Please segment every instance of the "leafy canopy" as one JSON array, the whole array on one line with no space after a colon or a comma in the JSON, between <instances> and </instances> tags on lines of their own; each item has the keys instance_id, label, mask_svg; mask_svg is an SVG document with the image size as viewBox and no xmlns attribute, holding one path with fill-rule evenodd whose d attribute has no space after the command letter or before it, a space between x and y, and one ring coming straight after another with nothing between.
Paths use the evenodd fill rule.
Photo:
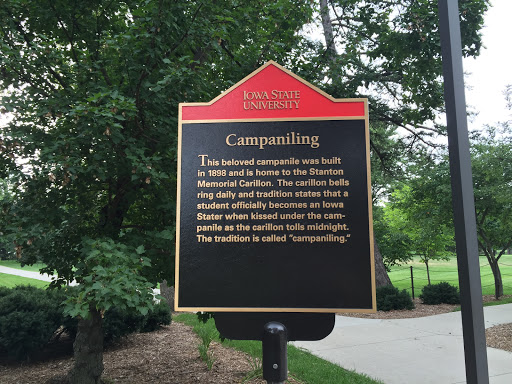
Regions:
<instances>
[{"instance_id":1,"label":"leafy canopy","mask_svg":"<svg viewBox=\"0 0 512 384\"><path fill-rule=\"evenodd\" d=\"M32 263L39 259L47 264L46 272L57 271L61 284L76 277L75 269L87 255L88 239L123 244L130 249L143 246L152 266L146 266L140 271L154 282L165 278L171 282L173 277L176 177L177 112L179 102L209 100L270 58L284 62L300 41L297 32L313 12L307 2L290 0L252 4L234 1L201 2L131 1L7 0L0 3L0 16L5 22L0 27L0 87L6 95L2 97L2 107L13 116L13 121L1 129L0 173L8 181L13 198L3 204L2 229L17 249L23 263Z\"/></svg>"},{"instance_id":2,"label":"leafy canopy","mask_svg":"<svg viewBox=\"0 0 512 384\"><path fill-rule=\"evenodd\" d=\"M368 97L373 135L375 121L387 125L391 130L400 126L399 135L393 139L410 151L414 148L434 145L432 138L445 133L444 127L436 122L436 118L444 109L443 87L437 0L322 0L322 24L327 50L322 47L312 60L315 70L329 80L323 87L328 93L338 97ZM489 5L488 0L459 0L459 7L463 53L465 57L478 55L482 46L480 30L483 25L483 15ZM384 148L372 146L373 151L383 152Z\"/></svg>"}]
</instances>

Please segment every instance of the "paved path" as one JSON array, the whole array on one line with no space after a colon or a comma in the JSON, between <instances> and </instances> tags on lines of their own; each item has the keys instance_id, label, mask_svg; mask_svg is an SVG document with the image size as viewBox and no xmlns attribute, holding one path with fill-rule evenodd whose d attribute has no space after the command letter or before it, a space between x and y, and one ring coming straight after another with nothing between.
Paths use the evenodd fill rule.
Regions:
<instances>
[{"instance_id":1,"label":"paved path","mask_svg":"<svg viewBox=\"0 0 512 384\"><path fill-rule=\"evenodd\" d=\"M365 319L337 316L335 328L331 334L323 340L314 342L293 342L296 346L306 349L318 356L346 368L380 380L387 384L459 384L466 383L461 318L460 311L433 316L410 319L385 320ZM512 353L492 348L487 348L490 384L512 384ZM512 322L512 304L484 308L486 329L499 324Z\"/></svg>"},{"instance_id":2,"label":"paved path","mask_svg":"<svg viewBox=\"0 0 512 384\"><path fill-rule=\"evenodd\" d=\"M29 271L18 269L2 266L0 266L0 273L15 275L23 277L29 278L46 281L51 282L53 278L49 275L45 274L41 274L38 272Z\"/></svg>"},{"instance_id":3,"label":"paved path","mask_svg":"<svg viewBox=\"0 0 512 384\"><path fill-rule=\"evenodd\" d=\"M39 272L35 272L18 269L0 266L0 273L15 275L24 277L29 278L51 282L52 280L52 276L45 274L40 274ZM160 289L156 288L152 290L156 294L160 294ZM75 280L69 285L76 285Z\"/></svg>"}]
</instances>

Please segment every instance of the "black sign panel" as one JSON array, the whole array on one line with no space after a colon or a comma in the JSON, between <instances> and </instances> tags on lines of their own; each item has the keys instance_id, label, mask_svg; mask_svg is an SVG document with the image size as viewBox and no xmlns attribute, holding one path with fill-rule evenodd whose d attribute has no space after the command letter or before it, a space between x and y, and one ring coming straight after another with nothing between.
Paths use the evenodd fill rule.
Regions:
<instances>
[{"instance_id":1,"label":"black sign panel","mask_svg":"<svg viewBox=\"0 0 512 384\"><path fill-rule=\"evenodd\" d=\"M181 126L181 167L180 171L176 310L308 312L367 311L374 310L373 251L369 189L369 163L366 119L327 120L224 122L186 122Z\"/></svg>"}]
</instances>

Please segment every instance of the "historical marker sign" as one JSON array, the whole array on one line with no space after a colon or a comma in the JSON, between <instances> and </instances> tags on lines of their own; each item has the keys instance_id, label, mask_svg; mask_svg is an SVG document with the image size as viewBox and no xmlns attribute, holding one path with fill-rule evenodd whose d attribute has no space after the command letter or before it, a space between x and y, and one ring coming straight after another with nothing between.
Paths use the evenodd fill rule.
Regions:
<instances>
[{"instance_id":1,"label":"historical marker sign","mask_svg":"<svg viewBox=\"0 0 512 384\"><path fill-rule=\"evenodd\" d=\"M368 111L366 99L334 99L275 63L269 62L209 103L180 103L176 275L176 310L226 312L312 312L375 311L375 294L369 158Z\"/></svg>"}]
</instances>

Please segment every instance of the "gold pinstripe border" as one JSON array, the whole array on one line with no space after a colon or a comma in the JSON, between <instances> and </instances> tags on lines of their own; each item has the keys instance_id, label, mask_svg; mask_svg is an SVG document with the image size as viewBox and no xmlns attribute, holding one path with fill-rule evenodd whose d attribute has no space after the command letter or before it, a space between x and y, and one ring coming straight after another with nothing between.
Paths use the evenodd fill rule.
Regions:
<instances>
[{"instance_id":1,"label":"gold pinstripe border","mask_svg":"<svg viewBox=\"0 0 512 384\"><path fill-rule=\"evenodd\" d=\"M248 312L246 313L255 312L269 312L278 313L282 312L291 313L299 312L306 313L375 313L374 309L369 309L345 308L341 309L337 308L272 308L251 308L229 307L179 307L179 311L188 312Z\"/></svg>"},{"instance_id":2,"label":"gold pinstripe border","mask_svg":"<svg viewBox=\"0 0 512 384\"><path fill-rule=\"evenodd\" d=\"M358 120L364 120L367 118L364 116L336 116L332 117L329 116L325 117L311 117L273 118L259 118L237 119L215 119L193 120L185 120L181 121L182 124L205 123L215 123L256 122L264 122L297 121L332 121L351 120L349 121Z\"/></svg>"}]
</instances>

